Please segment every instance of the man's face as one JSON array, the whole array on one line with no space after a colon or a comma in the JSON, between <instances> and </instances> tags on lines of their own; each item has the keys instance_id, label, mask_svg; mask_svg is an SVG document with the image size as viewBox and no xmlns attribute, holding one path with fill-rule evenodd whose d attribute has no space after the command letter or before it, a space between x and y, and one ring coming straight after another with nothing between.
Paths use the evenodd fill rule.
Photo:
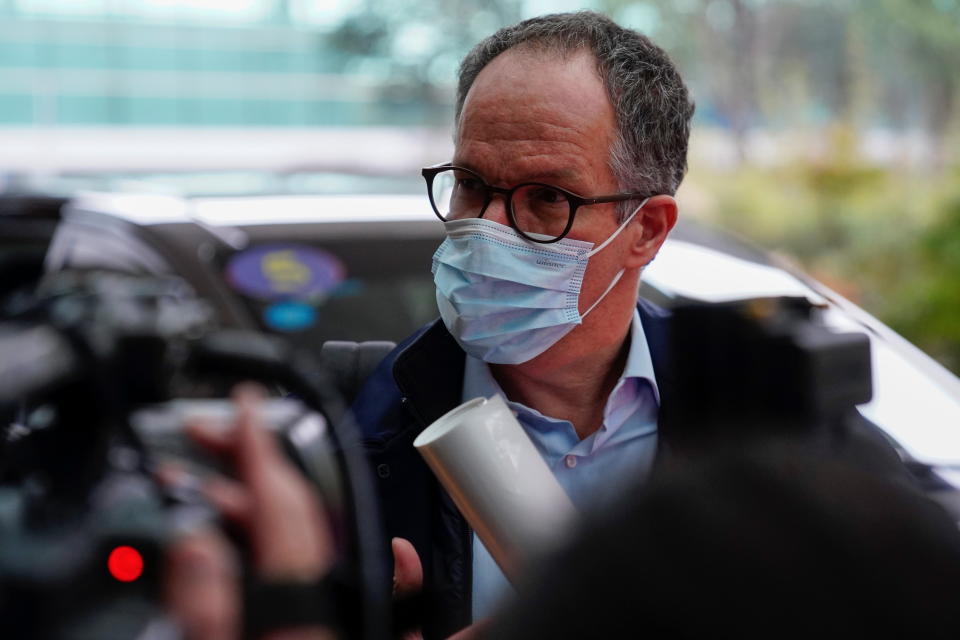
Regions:
<instances>
[{"instance_id":1,"label":"man's face","mask_svg":"<svg viewBox=\"0 0 960 640\"><path fill-rule=\"evenodd\" d=\"M619 189L609 165L610 149L615 133L615 115L591 54L585 51L564 58L527 51L508 50L493 60L478 75L464 102L453 163L476 171L493 186L510 187L523 182L541 182L555 185L586 197L617 193ZM581 314L600 295L623 265L631 236L626 229L613 243L590 259L580 298ZM615 204L601 204L579 208L569 238L601 243L619 227ZM509 226L503 199L498 197L492 201L484 218Z\"/></svg>"}]
</instances>

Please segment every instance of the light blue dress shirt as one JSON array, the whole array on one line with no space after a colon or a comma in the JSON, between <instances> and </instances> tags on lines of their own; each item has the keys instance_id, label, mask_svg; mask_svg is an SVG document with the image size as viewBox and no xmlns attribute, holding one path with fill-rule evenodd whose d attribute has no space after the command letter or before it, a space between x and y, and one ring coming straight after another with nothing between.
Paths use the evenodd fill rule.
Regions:
<instances>
[{"instance_id":1,"label":"light blue dress shirt","mask_svg":"<svg viewBox=\"0 0 960 640\"><path fill-rule=\"evenodd\" d=\"M622 488L639 478L645 478L651 468L656 448L659 394L648 344L637 312L635 312L630 335L631 343L624 370L605 404L603 426L586 438L580 441L571 422L549 417L522 404L508 401L518 420L574 504L582 513L601 507L616 498ZM484 546L474 533L473 546L472 616L474 621L490 616L501 598L513 592L512 588ZM462 400L503 394L485 362L467 355Z\"/></svg>"}]
</instances>

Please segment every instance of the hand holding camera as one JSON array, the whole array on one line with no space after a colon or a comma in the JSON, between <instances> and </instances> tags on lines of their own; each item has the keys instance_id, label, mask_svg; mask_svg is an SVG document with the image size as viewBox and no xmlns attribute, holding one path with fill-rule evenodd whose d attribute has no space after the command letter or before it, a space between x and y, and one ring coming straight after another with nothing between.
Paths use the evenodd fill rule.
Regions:
<instances>
[{"instance_id":1,"label":"hand holding camera","mask_svg":"<svg viewBox=\"0 0 960 640\"><path fill-rule=\"evenodd\" d=\"M205 480L203 492L225 517L240 526L246 533L250 543L253 565L259 580L310 583L319 580L331 567L334 555L333 539L321 511L318 497L301 476L283 456L276 443L260 423L259 407L264 394L261 388L250 384L237 387L234 393L237 409L235 424L228 431L200 423L191 425L187 430L194 441L213 453L233 461L237 479L216 476ZM170 551L165 594L172 612L189 638L238 638L241 608L237 558L222 535L212 530L203 530L186 536L177 542ZM318 627L302 627L269 632L269 639L333 637L330 633Z\"/></svg>"}]
</instances>

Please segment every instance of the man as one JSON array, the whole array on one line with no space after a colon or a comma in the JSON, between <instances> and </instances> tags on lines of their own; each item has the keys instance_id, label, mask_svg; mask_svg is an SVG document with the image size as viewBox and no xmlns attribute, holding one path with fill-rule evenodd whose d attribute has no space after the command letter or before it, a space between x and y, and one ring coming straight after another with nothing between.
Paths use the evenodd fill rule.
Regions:
<instances>
[{"instance_id":1,"label":"man","mask_svg":"<svg viewBox=\"0 0 960 640\"><path fill-rule=\"evenodd\" d=\"M584 509L612 498L618 489L649 471L657 446L658 378L663 366L663 312L636 298L641 271L654 257L677 219L673 196L686 171L686 152L693 106L684 83L667 55L647 38L592 12L543 16L503 29L477 45L461 64L458 91L453 162L424 170L434 211L445 221L448 237L435 256L433 265L442 320L410 338L385 360L353 405L379 479L387 533L394 539L397 588L416 587L422 575L430 606L424 634L440 638L488 615L507 588L504 577L410 444L422 429L467 398L502 393L576 505Z\"/></svg>"},{"instance_id":2,"label":"man","mask_svg":"<svg viewBox=\"0 0 960 640\"><path fill-rule=\"evenodd\" d=\"M503 30L478 44L462 64L457 105L456 151L451 163L425 169L431 203L449 235L433 258L441 320L412 337L387 357L356 399L354 410L378 478L387 533L393 538L396 592L424 588L428 604L424 636L442 638L486 617L508 588L501 574L411 444L423 428L466 399L502 392L574 503L584 511L612 500L646 476L656 453L678 448L675 432L656 430L659 407L673 397L664 372L666 314L636 297L641 269L653 259L676 220L675 192L683 177L692 104L677 72L665 53L644 37L591 12L540 17ZM781 497L810 483L815 491L798 495L800 505L816 499L814 513L857 519L865 495L881 514L906 480L896 455L878 434L840 433L844 451L816 447L801 460L791 448L778 458L740 458L740 442L726 442L726 459L713 447L700 448L702 468L681 457L671 470L692 473L678 485L662 484L633 505L623 502L594 524L565 557L570 563L546 567L543 598L527 596L485 633L490 637L533 633L553 638L559 629L569 636L631 634L637 627L686 633L704 621L704 632L731 636L768 582L727 591L712 610L716 590L728 589L730 573L744 573L742 562L716 563L742 551L759 580L780 580L785 574L755 552L762 543L791 568L832 568L820 538L799 530L797 544L780 533L801 529L806 511L785 511ZM248 409L231 437L198 434L199 440L239 461L241 484L218 483L206 490L212 502L252 532L257 569L264 579L312 581L323 575L332 561L331 544L309 493L250 425L256 413ZM239 607L234 565L221 541L197 536L174 550L168 588L173 611L194 637L233 637ZM892 479L893 485L860 492L854 484L836 501L832 487L854 477L819 460L825 452ZM922 551L932 539L947 558L960 557L960 546L941 533L953 526L941 514L927 514L935 537L919 539L913 546ZM873 519L863 531L838 530L842 554L870 535ZM765 465L745 490L729 484L754 463ZM805 614L807 589L791 589L784 603ZM324 628L280 629L289 637L327 637ZM691 598L708 615L689 619ZM869 558L885 558L895 545L880 546ZM198 558L207 560L202 589L197 576ZM781 493L770 493L771 480L787 479ZM743 528L746 514L769 527ZM674 561L692 563L691 571L676 572ZM702 565L719 569L689 579ZM795 561L800 543L809 554ZM569 567L577 579L564 585ZM900 540L899 529L883 539Z\"/></svg>"}]
</instances>

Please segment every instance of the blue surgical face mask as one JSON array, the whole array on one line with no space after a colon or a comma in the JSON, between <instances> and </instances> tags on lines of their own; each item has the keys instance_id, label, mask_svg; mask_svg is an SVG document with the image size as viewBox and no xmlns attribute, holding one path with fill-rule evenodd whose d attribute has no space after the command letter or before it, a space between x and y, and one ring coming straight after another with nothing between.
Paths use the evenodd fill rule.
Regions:
<instances>
[{"instance_id":1,"label":"blue surgical face mask","mask_svg":"<svg viewBox=\"0 0 960 640\"><path fill-rule=\"evenodd\" d=\"M510 227L480 217L445 222L447 237L433 256L432 270L436 286L436 297L441 316L447 328L466 353L490 363L517 364L528 361L546 351L579 324L603 299L622 277L624 270L620 270L600 297L581 315L578 308L580 291L589 258L607 246L626 227L645 204L645 199L629 218L605 241L594 249L593 243L565 238L555 243L541 244L528 241Z\"/></svg>"}]
</instances>

